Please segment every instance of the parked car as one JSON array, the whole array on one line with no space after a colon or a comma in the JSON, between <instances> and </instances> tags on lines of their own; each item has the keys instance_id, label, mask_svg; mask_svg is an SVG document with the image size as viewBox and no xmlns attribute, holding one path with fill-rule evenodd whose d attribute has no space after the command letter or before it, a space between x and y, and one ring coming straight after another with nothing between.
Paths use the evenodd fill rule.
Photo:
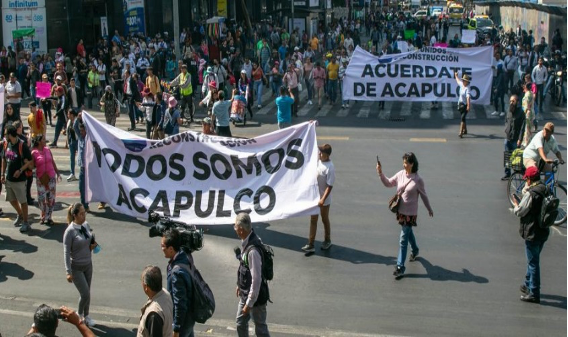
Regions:
<instances>
[{"instance_id":1,"label":"parked car","mask_svg":"<svg viewBox=\"0 0 568 337\"><path fill-rule=\"evenodd\" d=\"M427 10L418 10L413 16L415 19L420 20L427 17Z\"/></svg>"}]
</instances>

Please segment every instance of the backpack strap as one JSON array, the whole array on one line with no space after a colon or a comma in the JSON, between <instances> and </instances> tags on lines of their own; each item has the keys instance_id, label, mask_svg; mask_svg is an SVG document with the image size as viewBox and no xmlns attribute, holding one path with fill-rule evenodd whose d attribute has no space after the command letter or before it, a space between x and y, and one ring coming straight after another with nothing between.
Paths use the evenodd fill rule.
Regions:
<instances>
[{"instance_id":1,"label":"backpack strap","mask_svg":"<svg viewBox=\"0 0 568 337\"><path fill-rule=\"evenodd\" d=\"M259 254L261 257L262 264L263 260L263 255L261 251L261 248L256 245L249 245L245 250L242 257L245 267L250 270L248 262L248 255L252 249L256 248L258 250ZM262 276L262 273L261 274Z\"/></svg>"}]
</instances>

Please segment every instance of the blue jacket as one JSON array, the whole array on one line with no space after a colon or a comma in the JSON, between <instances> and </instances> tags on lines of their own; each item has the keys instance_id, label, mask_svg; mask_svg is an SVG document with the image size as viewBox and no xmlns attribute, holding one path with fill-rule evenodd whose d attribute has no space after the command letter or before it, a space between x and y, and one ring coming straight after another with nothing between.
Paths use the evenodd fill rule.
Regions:
<instances>
[{"instance_id":1,"label":"blue jacket","mask_svg":"<svg viewBox=\"0 0 568 337\"><path fill-rule=\"evenodd\" d=\"M193 299L192 288L192 279L188 272L179 265L181 264L190 265L190 259L185 252L180 251L168 265L167 270L167 289L171 295L174 309L173 312L173 332L180 332L180 335L185 335L185 332L189 331L193 332L193 327L195 323L192 318L191 313L191 303Z\"/></svg>"}]
</instances>

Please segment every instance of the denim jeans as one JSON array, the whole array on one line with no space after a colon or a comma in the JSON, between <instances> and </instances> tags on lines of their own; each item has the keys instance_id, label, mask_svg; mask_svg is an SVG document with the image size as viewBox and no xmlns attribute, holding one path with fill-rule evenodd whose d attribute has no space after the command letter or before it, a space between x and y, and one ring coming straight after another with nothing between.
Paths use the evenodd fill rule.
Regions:
<instances>
[{"instance_id":1,"label":"denim jeans","mask_svg":"<svg viewBox=\"0 0 568 337\"><path fill-rule=\"evenodd\" d=\"M38 98L36 96L36 87L31 85L30 86L30 94L36 104L38 104Z\"/></svg>"},{"instance_id":2,"label":"denim jeans","mask_svg":"<svg viewBox=\"0 0 568 337\"><path fill-rule=\"evenodd\" d=\"M504 141L504 150L512 153L517 147L517 145L515 141L510 141L506 139ZM510 176L511 175L511 171L510 167L506 167L504 170L504 172L506 176Z\"/></svg>"},{"instance_id":3,"label":"denim jeans","mask_svg":"<svg viewBox=\"0 0 568 337\"><path fill-rule=\"evenodd\" d=\"M73 140L75 141L69 141L68 146L69 146L70 158L70 164L71 174L74 175L75 175L75 168L76 162L75 157L77 152L78 146L77 140Z\"/></svg>"},{"instance_id":4,"label":"denim jeans","mask_svg":"<svg viewBox=\"0 0 568 337\"><path fill-rule=\"evenodd\" d=\"M407 225L403 225L401 228L400 241L399 252L397 260L397 266L402 270L403 274L405 270L405 266L404 266L406 259L408 244L410 244L412 251L415 255L419 253L419 248L416 243L416 240L414 235L412 226Z\"/></svg>"},{"instance_id":5,"label":"denim jeans","mask_svg":"<svg viewBox=\"0 0 568 337\"><path fill-rule=\"evenodd\" d=\"M332 104L335 103L337 94L337 88L338 80L329 80L329 92L330 100Z\"/></svg>"},{"instance_id":6,"label":"denim jeans","mask_svg":"<svg viewBox=\"0 0 568 337\"><path fill-rule=\"evenodd\" d=\"M305 86L307 89L308 96L308 100L310 100L310 102L313 98L313 85L310 80L306 78L305 81Z\"/></svg>"},{"instance_id":7,"label":"denim jeans","mask_svg":"<svg viewBox=\"0 0 568 337\"><path fill-rule=\"evenodd\" d=\"M248 324L251 316L255 325L255 335L258 337L268 337L270 336L268 328L266 321L267 316L266 305L261 305L250 308L249 312L246 316L242 314L242 309L246 303L241 299L239 301L237 316L236 315L237 332L239 337L249 337Z\"/></svg>"},{"instance_id":8,"label":"denim jeans","mask_svg":"<svg viewBox=\"0 0 568 337\"><path fill-rule=\"evenodd\" d=\"M80 167L79 180L79 184L80 200L85 209L88 209L89 207L87 203L86 204L85 191L85 170L83 166Z\"/></svg>"},{"instance_id":9,"label":"denim jeans","mask_svg":"<svg viewBox=\"0 0 568 337\"><path fill-rule=\"evenodd\" d=\"M128 109L129 117L131 124L131 129L135 129L136 115L136 108L135 103L133 99L129 99L128 102Z\"/></svg>"},{"instance_id":10,"label":"denim jeans","mask_svg":"<svg viewBox=\"0 0 568 337\"><path fill-rule=\"evenodd\" d=\"M343 91L343 81L339 81L339 94L341 95L341 99L342 105L345 104L349 104L349 100L344 100L343 97L342 93Z\"/></svg>"},{"instance_id":11,"label":"denim jeans","mask_svg":"<svg viewBox=\"0 0 568 337\"><path fill-rule=\"evenodd\" d=\"M525 279L525 285L530 291L532 295L536 297L540 297L540 254L544 246L544 242L540 241L525 241L525 248L527 259L527 269Z\"/></svg>"},{"instance_id":12,"label":"denim jeans","mask_svg":"<svg viewBox=\"0 0 568 337\"><path fill-rule=\"evenodd\" d=\"M256 95L257 99L257 105L261 105L262 101L262 99L263 83L262 78L261 80L257 80L253 82L254 91L254 95Z\"/></svg>"},{"instance_id":13,"label":"denim jeans","mask_svg":"<svg viewBox=\"0 0 568 337\"><path fill-rule=\"evenodd\" d=\"M56 123L55 130L55 134L54 139L52 143L56 146L57 146L57 142L61 132L63 129L66 123L66 119L64 118L58 117Z\"/></svg>"},{"instance_id":14,"label":"denim jeans","mask_svg":"<svg viewBox=\"0 0 568 337\"><path fill-rule=\"evenodd\" d=\"M274 94L278 97L280 92L280 88L282 85L282 80L280 79L276 80L273 80L271 84L272 85L272 89L273 93Z\"/></svg>"}]
</instances>

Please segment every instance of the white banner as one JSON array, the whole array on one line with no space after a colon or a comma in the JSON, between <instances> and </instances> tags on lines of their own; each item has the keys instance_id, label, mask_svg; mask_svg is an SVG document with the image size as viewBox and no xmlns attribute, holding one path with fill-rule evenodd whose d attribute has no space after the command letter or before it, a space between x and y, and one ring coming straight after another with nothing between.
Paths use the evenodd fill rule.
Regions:
<instances>
[{"instance_id":1,"label":"white banner","mask_svg":"<svg viewBox=\"0 0 568 337\"><path fill-rule=\"evenodd\" d=\"M476 30L472 30L462 29L462 37L461 42L464 44L475 44L476 40Z\"/></svg>"},{"instance_id":2,"label":"white banner","mask_svg":"<svg viewBox=\"0 0 568 337\"><path fill-rule=\"evenodd\" d=\"M147 218L149 209L189 224L232 224L237 213L244 211L249 212L253 222L276 220L319 213L318 202L320 197L317 182L318 149L316 141L315 122L306 122L251 139L226 138L187 131L160 141L142 138L100 122L83 111L83 119L87 129L85 156L86 198L88 202L99 201L107 202L120 213L140 218Z\"/></svg>"},{"instance_id":3,"label":"white banner","mask_svg":"<svg viewBox=\"0 0 568 337\"><path fill-rule=\"evenodd\" d=\"M459 87L454 78L454 70L458 70L460 78L463 74L468 74L472 79L470 84L472 104L490 104L490 97L492 77L491 64L493 52L492 46L485 47L452 49L448 48L425 47L420 50L406 53L386 55L378 57L362 49L357 47L347 68L343 84L343 99L348 100L377 101L434 101L441 102L445 101L458 102Z\"/></svg>"},{"instance_id":4,"label":"white banner","mask_svg":"<svg viewBox=\"0 0 568 337\"><path fill-rule=\"evenodd\" d=\"M32 38L27 36L23 41L24 49L31 51L33 46L41 55L48 52L47 42L46 15L45 0L24 1L22 0L2 0L2 25L4 45L14 47L13 42L12 31L24 28L35 28L35 34Z\"/></svg>"}]
</instances>

